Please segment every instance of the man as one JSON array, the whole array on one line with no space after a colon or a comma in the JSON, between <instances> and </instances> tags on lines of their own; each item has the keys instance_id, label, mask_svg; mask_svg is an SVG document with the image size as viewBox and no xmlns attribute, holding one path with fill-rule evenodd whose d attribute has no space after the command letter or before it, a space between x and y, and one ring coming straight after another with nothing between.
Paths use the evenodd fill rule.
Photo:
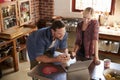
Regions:
<instances>
[{"instance_id":1,"label":"man","mask_svg":"<svg viewBox=\"0 0 120 80\"><path fill-rule=\"evenodd\" d=\"M31 34L29 36L27 40L27 45L28 55L30 59L31 70L36 64L37 66L38 62L48 63L52 63L57 62L64 63L70 59L70 56L68 55L67 42L67 34L65 28L65 23L64 25L63 21L59 20L55 20L57 21L54 21L51 27L47 27L45 28L39 29ZM65 54L61 54L56 57L53 57L54 54L57 49L58 49L63 53Z\"/></svg>"}]
</instances>

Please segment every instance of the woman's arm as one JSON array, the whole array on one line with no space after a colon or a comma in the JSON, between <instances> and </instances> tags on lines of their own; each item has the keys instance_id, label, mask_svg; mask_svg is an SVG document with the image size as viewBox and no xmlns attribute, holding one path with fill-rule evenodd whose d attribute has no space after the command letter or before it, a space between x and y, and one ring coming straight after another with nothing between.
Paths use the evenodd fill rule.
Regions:
<instances>
[{"instance_id":1,"label":"woman's arm","mask_svg":"<svg viewBox=\"0 0 120 80\"><path fill-rule=\"evenodd\" d=\"M99 57L98 42L99 38L99 25L98 21L95 20L94 31L93 42L94 52L95 56L94 54L94 60L95 64L100 64Z\"/></svg>"},{"instance_id":2,"label":"woman's arm","mask_svg":"<svg viewBox=\"0 0 120 80\"><path fill-rule=\"evenodd\" d=\"M93 43L94 47L95 59L98 60L99 60L98 53L98 40L94 40Z\"/></svg>"},{"instance_id":3,"label":"woman's arm","mask_svg":"<svg viewBox=\"0 0 120 80\"><path fill-rule=\"evenodd\" d=\"M94 56L94 61L96 65L99 65L100 64L99 55L98 44L98 40L94 40L93 43L94 47L94 51L95 55Z\"/></svg>"}]
</instances>

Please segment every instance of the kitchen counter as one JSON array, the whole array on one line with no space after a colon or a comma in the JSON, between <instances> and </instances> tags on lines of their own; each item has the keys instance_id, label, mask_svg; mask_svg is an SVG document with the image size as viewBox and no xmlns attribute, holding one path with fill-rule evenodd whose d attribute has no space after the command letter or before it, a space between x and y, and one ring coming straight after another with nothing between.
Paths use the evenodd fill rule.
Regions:
<instances>
[{"instance_id":1,"label":"kitchen counter","mask_svg":"<svg viewBox=\"0 0 120 80\"><path fill-rule=\"evenodd\" d=\"M117 42L119 43L119 46L118 51L116 55L120 55L120 28L109 27L101 26L99 30L99 39L110 41ZM107 53L109 52L104 52ZM104 53L103 51L102 53Z\"/></svg>"},{"instance_id":2,"label":"kitchen counter","mask_svg":"<svg viewBox=\"0 0 120 80\"><path fill-rule=\"evenodd\" d=\"M99 35L100 39L106 39L114 41L118 41L119 43L120 39L120 28L114 29L116 28L109 28L101 26L99 30L99 34L100 36Z\"/></svg>"}]
</instances>

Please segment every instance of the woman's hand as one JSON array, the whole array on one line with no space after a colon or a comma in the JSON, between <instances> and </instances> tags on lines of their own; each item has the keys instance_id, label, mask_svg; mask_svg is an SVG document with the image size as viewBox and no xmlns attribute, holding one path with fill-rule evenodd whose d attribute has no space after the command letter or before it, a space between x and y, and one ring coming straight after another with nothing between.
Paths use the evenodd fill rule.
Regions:
<instances>
[{"instance_id":1,"label":"woman's hand","mask_svg":"<svg viewBox=\"0 0 120 80\"><path fill-rule=\"evenodd\" d=\"M76 55L76 53L75 52L71 52L73 57L77 56Z\"/></svg>"},{"instance_id":2,"label":"woman's hand","mask_svg":"<svg viewBox=\"0 0 120 80\"><path fill-rule=\"evenodd\" d=\"M98 64L99 66L100 62L99 58L94 57L94 62L97 66Z\"/></svg>"}]
</instances>

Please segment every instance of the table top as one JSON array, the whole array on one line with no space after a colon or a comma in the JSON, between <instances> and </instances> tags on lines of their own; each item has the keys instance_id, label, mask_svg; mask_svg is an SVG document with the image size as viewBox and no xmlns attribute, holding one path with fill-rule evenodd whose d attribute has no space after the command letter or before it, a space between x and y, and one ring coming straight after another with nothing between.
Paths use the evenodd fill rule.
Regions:
<instances>
[{"instance_id":1,"label":"table top","mask_svg":"<svg viewBox=\"0 0 120 80\"><path fill-rule=\"evenodd\" d=\"M117 30L113 28L110 28L110 29L106 27L100 27L99 32L99 34L104 34L108 35L119 36L120 38L120 28L117 29Z\"/></svg>"},{"instance_id":2,"label":"table top","mask_svg":"<svg viewBox=\"0 0 120 80\"><path fill-rule=\"evenodd\" d=\"M66 80L70 79L71 80L75 80L77 78L78 80L81 79L82 76L82 79L86 79L84 78L88 75L89 78L97 80L105 80L105 79L103 75L103 71L105 70L104 67L104 63L101 59L101 63L100 65L96 65L92 62L89 63L88 61L86 62L87 61L80 62L82 61L79 61L69 67L71 67L70 69L72 70L69 70L66 72L63 67L62 68L59 64L60 67L59 68L60 72L56 73L53 75L46 75L48 77L45 77L45 75L42 75L40 74L42 73L40 69L41 69L40 66L41 68L41 64L38 65L31 70L32 71L28 73L29 76L39 78L37 79L46 80ZM120 70L120 64L111 62L110 67L111 69L115 69ZM46 66L52 65L50 64L46 64ZM86 65L86 64L90 64L91 65ZM89 76L90 73L90 78ZM83 66L84 65L86 66ZM76 69L73 69L74 68ZM54 77L51 77L52 76ZM53 79L50 79L51 78Z\"/></svg>"},{"instance_id":3,"label":"table top","mask_svg":"<svg viewBox=\"0 0 120 80\"><path fill-rule=\"evenodd\" d=\"M66 75L67 77L66 72L66 71L61 65L57 65L50 63L41 63L36 66L29 72L28 73L29 76L42 80L66 80ZM54 72L54 70L55 68L57 71ZM50 73L49 74L49 72L50 72ZM53 69L53 68L54 68L54 69Z\"/></svg>"},{"instance_id":4,"label":"table top","mask_svg":"<svg viewBox=\"0 0 120 80\"><path fill-rule=\"evenodd\" d=\"M91 63L90 67L89 65L89 72L92 79L99 80L100 79L101 80L105 80L105 79L103 75L103 71L105 70L104 67L104 63L101 59L101 64L99 65L94 65L94 63ZM120 64L111 62L110 67L110 69L115 69L120 70Z\"/></svg>"},{"instance_id":5,"label":"table top","mask_svg":"<svg viewBox=\"0 0 120 80\"><path fill-rule=\"evenodd\" d=\"M100 27L99 32L99 37L100 39L104 39L114 41L120 41L120 28L116 30L112 29L108 29L105 27Z\"/></svg>"}]
</instances>

